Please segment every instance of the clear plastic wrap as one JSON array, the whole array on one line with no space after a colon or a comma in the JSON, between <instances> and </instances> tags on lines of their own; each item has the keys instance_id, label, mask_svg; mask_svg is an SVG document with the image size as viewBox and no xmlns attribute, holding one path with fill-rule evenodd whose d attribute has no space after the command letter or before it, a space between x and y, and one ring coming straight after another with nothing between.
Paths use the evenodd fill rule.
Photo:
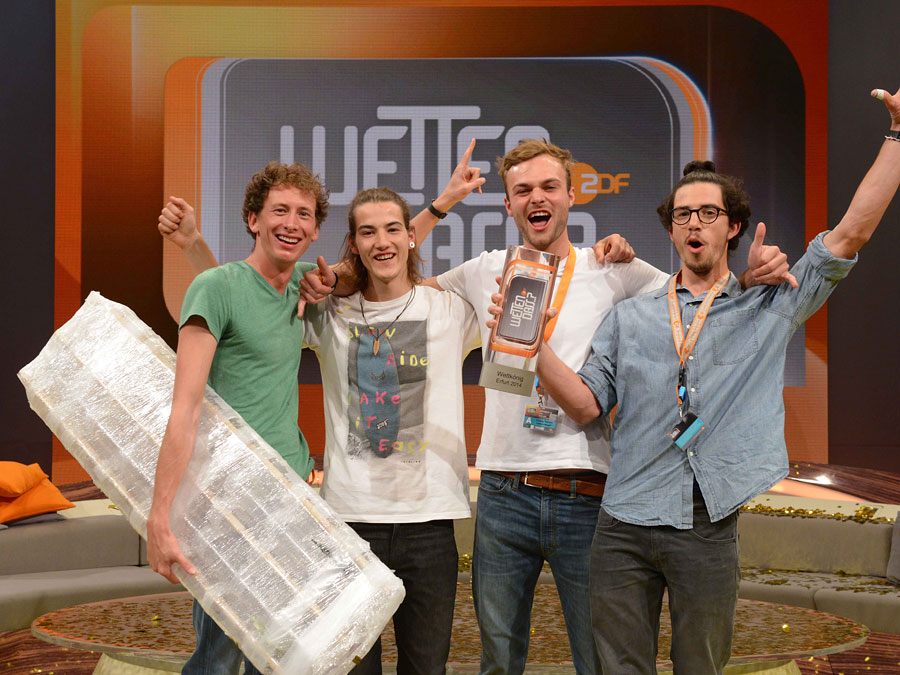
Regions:
<instances>
[{"instance_id":1,"label":"clear plastic wrap","mask_svg":"<svg viewBox=\"0 0 900 675\"><path fill-rule=\"evenodd\" d=\"M345 673L367 652L405 596L402 584L369 550L369 545L344 524L306 482L208 386L192 460L172 507L171 524L184 552L199 571L194 577L176 569L183 584L262 672L292 674ZM169 416L176 357L170 348L128 308L92 292L78 312L54 334L37 358L19 372L31 406L120 510L143 537L151 504L156 461Z\"/></svg>"}]
</instances>

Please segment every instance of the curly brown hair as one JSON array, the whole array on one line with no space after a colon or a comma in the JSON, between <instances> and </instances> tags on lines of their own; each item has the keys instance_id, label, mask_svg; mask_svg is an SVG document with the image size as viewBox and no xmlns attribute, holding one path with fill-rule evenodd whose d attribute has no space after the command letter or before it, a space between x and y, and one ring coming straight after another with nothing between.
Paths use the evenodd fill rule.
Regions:
<instances>
[{"instance_id":1,"label":"curly brown hair","mask_svg":"<svg viewBox=\"0 0 900 675\"><path fill-rule=\"evenodd\" d=\"M400 207L404 226L408 233L410 229L410 211L408 203L398 194L386 187L378 187L360 191L353 199L349 207L348 218L349 231L346 240L342 257L342 262L347 264L352 270L354 277L352 281L354 291L364 291L368 284L368 271L363 264L360 256L352 251L350 244L356 234L357 226L355 210L359 206L370 203L393 203ZM411 248L408 253L407 266L407 276L412 284L418 284L423 278L421 271L422 261L417 248Z\"/></svg>"},{"instance_id":2,"label":"curly brown hair","mask_svg":"<svg viewBox=\"0 0 900 675\"><path fill-rule=\"evenodd\" d=\"M297 163L288 165L273 161L252 176L246 187L242 215L248 233L255 239L256 235L250 229L248 219L251 212L258 215L262 209L269 192L273 187L285 185L294 187L313 196L316 202L315 218L317 228L326 219L329 206L328 200L329 192L322 183L318 175L314 174L305 165Z\"/></svg>"},{"instance_id":3,"label":"curly brown hair","mask_svg":"<svg viewBox=\"0 0 900 675\"><path fill-rule=\"evenodd\" d=\"M728 241L728 250L733 251L738 247L740 239L748 227L751 213L750 209L749 196L744 189L742 180L735 177L717 173L715 165L712 161L706 161L694 160L685 166L682 179L676 184L669 195L657 208L657 213L661 223L668 232L672 231L671 213L674 203L674 197L678 189L685 185L701 182L716 184L721 187L725 207L730 223L740 223L740 228L737 234Z\"/></svg>"},{"instance_id":4,"label":"curly brown hair","mask_svg":"<svg viewBox=\"0 0 900 675\"><path fill-rule=\"evenodd\" d=\"M542 155L548 155L558 160L565 170L567 190L571 189L571 168L574 162L571 152L547 141L546 139L523 139L503 156L496 159L495 164L499 176L503 182L505 192L508 198L505 180L506 175L511 168L521 163Z\"/></svg>"}]
</instances>

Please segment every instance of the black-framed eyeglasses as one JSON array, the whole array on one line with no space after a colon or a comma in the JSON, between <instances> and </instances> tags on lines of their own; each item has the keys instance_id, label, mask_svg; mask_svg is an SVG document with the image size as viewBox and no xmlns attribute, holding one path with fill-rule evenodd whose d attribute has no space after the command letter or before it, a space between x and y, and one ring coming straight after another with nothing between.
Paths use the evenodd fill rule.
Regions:
<instances>
[{"instance_id":1,"label":"black-framed eyeglasses","mask_svg":"<svg viewBox=\"0 0 900 675\"><path fill-rule=\"evenodd\" d=\"M700 222L707 225L715 222L721 214L727 215L728 211L717 206L713 205L705 205L695 209L691 209L684 207L675 208L670 211L670 215L672 222L680 226L686 226L690 221L692 213L696 213Z\"/></svg>"}]
</instances>

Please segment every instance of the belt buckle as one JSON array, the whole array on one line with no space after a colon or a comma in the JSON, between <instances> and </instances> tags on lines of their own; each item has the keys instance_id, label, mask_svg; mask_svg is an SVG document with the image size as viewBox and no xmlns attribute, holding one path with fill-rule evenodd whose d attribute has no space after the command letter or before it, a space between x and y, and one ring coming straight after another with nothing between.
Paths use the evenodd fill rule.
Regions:
<instances>
[{"instance_id":1,"label":"belt buckle","mask_svg":"<svg viewBox=\"0 0 900 675\"><path fill-rule=\"evenodd\" d=\"M523 477L521 482L525 485L531 487L538 487L534 485L533 485L528 482L530 472L526 471L525 473L524 471L524 477Z\"/></svg>"}]
</instances>

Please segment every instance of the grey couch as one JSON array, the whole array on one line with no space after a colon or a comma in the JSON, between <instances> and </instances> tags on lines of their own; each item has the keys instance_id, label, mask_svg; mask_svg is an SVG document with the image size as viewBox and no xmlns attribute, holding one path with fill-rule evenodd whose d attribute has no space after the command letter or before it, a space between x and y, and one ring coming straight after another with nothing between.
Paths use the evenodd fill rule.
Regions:
<instances>
[{"instance_id":1,"label":"grey couch","mask_svg":"<svg viewBox=\"0 0 900 675\"><path fill-rule=\"evenodd\" d=\"M888 566L891 555L893 524L888 522L843 520L827 517L755 513L741 512L739 523L742 577L739 594L742 598L772 602L813 609L837 615L862 623L875 631L900 634L900 586L888 581Z\"/></svg>"},{"instance_id":2,"label":"grey couch","mask_svg":"<svg viewBox=\"0 0 900 675\"><path fill-rule=\"evenodd\" d=\"M49 611L79 604L114 598L183 590L180 585L174 586L146 566L145 543L120 514L67 517L63 520L11 527L0 531L0 631L28 628L34 619Z\"/></svg>"}]
</instances>

